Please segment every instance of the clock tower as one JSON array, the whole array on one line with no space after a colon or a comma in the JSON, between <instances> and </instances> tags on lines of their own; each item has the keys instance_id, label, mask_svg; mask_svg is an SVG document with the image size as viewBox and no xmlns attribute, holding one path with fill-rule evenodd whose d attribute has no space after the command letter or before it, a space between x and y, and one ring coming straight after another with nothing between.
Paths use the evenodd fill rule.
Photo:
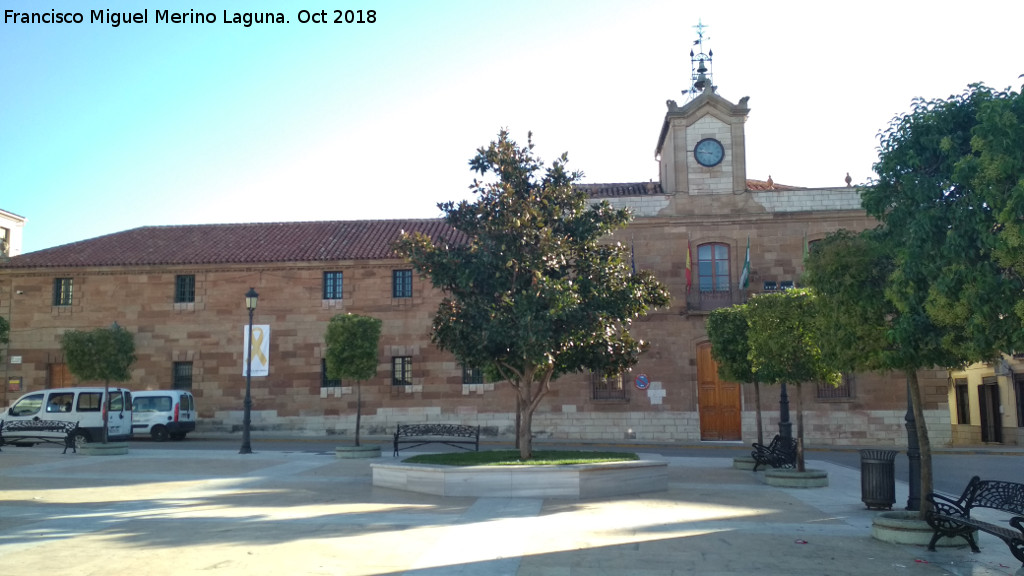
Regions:
<instances>
[{"instance_id":1,"label":"clock tower","mask_svg":"<svg viewBox=\"0 0 1024 576\"><path fill-rule=\"evenodd\" d=\"M656 149L656 156L659 161L659 178L664 192L668 194L708 195L735 194L746 192L744 125L749 111L746 96L736 105L718 95L712 81L711 68L712 52L703 53L703 25L697 25L699 53L690 52L692 64L691 88L683 93L691 99L681 107L673 99L667 102L667 111Z\"/></svg>"}]
</instances>

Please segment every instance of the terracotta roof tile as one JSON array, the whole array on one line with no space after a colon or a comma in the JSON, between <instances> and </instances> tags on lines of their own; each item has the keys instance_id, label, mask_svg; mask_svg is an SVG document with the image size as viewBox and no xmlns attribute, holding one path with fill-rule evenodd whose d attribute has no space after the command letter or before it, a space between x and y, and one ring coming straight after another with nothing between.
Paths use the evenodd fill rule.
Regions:
<instances>
[{"instance_id":1,"label":"terracotta roof tile","mask_svg":"<svg viewBox=\"0 0 1024 576\"><path fill-rule=\"evenodd\" d=\"M223 264L383 259L397 258L390 246L402 230L422 232L434 238L444 237L459 238L441 219L414 219L410 220L377 220L193 225L142 227L16 256L1 264L0 268L42 268L65 267Z\"/></svg>"},{"instance_id":2,"label":"terracotta roof tile","mask_svg":"<svg viewBox=\"0 0 1024 576\"><path fill-rule=\"evenodd\" d=\"M661 187L660 183L652 182L641 182L637 183L609 183L587 184L578 184L577 187L586 191L591 198L625 197L632 196L659 195L664 194Z\"/></svg>"}]
</instances>

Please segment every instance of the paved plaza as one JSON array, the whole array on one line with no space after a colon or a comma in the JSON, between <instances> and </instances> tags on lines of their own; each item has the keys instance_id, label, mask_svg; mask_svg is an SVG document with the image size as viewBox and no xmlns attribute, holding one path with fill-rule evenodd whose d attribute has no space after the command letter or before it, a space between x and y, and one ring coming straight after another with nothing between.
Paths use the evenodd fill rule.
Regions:
<instances>
[{"instance_id":1,"label":"paved plaza","mask_svg":"<svg viewBox=\"0 0 1024 576\"><path fill-rule=\"evenodd\" d=\"M731 458L664 456L640 451L643 458L665 460L669 463L669 491L598 500L438 497L372 487L370 460L339 460L332 455L301 452L259 452L244 456L231 451L156 448L142 443L121 456L63 455L57 446L5 447L0 454L0 573L6 576L227 575L516 575L520 576L683 575L933 575L984 576L1024 574L1004 543L982 534L980 555L965 547L929 552L924 547L888 544L870 536L872 515L860 501L860 471L811 459L807 467L826 470L830 481L827 488L786 489L767 486L761 473L733 469ZM906 483L897 482L897 503L906 503ZM394 461L389 455L375 461Z\"/></svg>"}]
</instances>

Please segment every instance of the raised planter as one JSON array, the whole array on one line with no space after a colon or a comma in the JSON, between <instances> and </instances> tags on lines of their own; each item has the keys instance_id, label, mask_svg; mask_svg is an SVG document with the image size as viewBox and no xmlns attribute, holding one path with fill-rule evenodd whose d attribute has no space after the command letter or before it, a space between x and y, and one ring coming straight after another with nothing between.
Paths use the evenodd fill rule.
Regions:
<instances>
[{"instance_id":1,"label":"raised planter","mask_svg":"<svg viewBox=\"0 0 1024 576\"><path fill-rule=\"evenodd\" d=\"M748 456L749 457L733 457L733 468L741 470L753 470L756 463L753 458Z\"/></svg>"},{"instance_id":2,"label":"raised planter","mask_svg":"<svg viewBox=\"0 0 1024 576\"><path fill-rule=\"evenodd\" d=\"M917 511L893 511L881 513L875 516L872 522L872 538L889 543L927 546L933 536L933 531L924 520L919 519ZM966 539L959 537L955 538L943 537L937 541L936 546L945 547L967 547ZM973 537L978 540L977 530Z\"/></svg>"},{"instance_id":3,"label":"raised planter","mask_svg":"<svg viewBox=\"0 0 1024 576\"><path fill-rule=\"evenodd\" d=\"M775 469L769 468L765 473L765 480L767 484L775 487L796 488L807 488L828 487L828 482L827 472L823 470L807 469L802 472L794 469Z\"/></svg>"},{"instance_id":4,"label":"raised planter","mask_svg":"<svg viewBox=\"0 0 1024 576\"><path fill-rule=\"evenodd\" d=\"M375 458L380 457L381 453L380 446L336 446L335 451L336 458L343 459L354 459Z\"/></svg>"},{"instance_id":5,"label":"raised planter","mask_svg":"<svg viewBox=\"0 0 1024 576\"><path fill-rule=\"evenodd\" d=\"M77 452L84 455L104 456L119 455L123 455L128 453L128 442L116 442L100 443L89 442L77 445Z\"/></svg>"},{"instance_id":6,"label":"raised planter","mask_svg":"<svg viewBox=\"0 0 1024 576\"><path fill-rule=\"evenodd\" d=\"M667 490L667 463L662 461L628 461L577 465L470 466L462 467L399 463L371 463L373 486L443 496L483 497L580 498L605 497Z\"/></svg>"}]
</instances>

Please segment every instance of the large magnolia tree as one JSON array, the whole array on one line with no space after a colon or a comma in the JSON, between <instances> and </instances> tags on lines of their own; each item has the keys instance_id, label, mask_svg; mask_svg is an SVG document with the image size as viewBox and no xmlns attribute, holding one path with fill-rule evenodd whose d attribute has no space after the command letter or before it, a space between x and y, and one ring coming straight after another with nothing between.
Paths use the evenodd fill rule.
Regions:
<instances>
[{"instance_id":1,"label":"large magnolia tree","mask_svg":"<svg viewBox=\"0 0 1024 576\"><path fill-rule=\"evenodd\" d=\"M420 234L403 234L394 248L445 294L433 321L432 340L442 349L452 352L462 364L498 374L513 387L517 395L518 439L521 460L532 457L532 416L558 377L571 372L593 371L612 376L634 367L646 343L630 335L630 323L654 308L669 305L669 292L647 271L632 273L625 246L610 240L610 234L630 222L630 212L613 208L606 202L592 204L586 192L575 186L583 174L567 171L565 153L547 167L534 153L532 140L521 147L502 129L497 140L480 149L470 161L470 168L480 176L471 186L475 199L439 204L448 225L455 231L450 238L429 238Z\"/></svg>"}]
</instances>

